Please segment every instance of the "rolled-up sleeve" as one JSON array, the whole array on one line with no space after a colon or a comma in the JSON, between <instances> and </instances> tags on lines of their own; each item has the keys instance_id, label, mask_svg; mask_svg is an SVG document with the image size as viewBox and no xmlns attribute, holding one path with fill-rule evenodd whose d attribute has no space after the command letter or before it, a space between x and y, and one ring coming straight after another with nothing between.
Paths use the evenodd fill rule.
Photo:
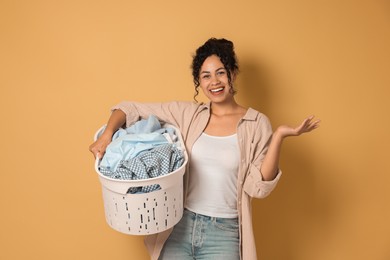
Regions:
<instances>
[{"instance_id":1,"label":"rolled-up sleeve","mask_svg":"<svg viewBox=\"0 0 390 260\"><path fill-rule=\"evenodd\" d=\"M249 172L243 186L244 191L250 196L256 198L264 198L268 196L276 186L280 178L282 173L280 169L276 176L273 180L269 181L263 181L262 176L260 171L255 165L251 164L249 167Z\"/></svg>"},{"instance_id":2,"label":"rolled-up sleeve","mask_svg":"<svg viewBox=\"0 0 390 260\"><path fill-rule=\"evenodd\" d=\"M118 104L112 107L111 106L111 111L117 110L121 110L122 112L126 114L126 127L130 126L132 123L137 122L140 118L140 116L137 110L135 109L134 108L133 104L129 102L122 102Z\"/></svg>"},{"instance_id":3,"label":"rolled-up sleeve","mask_svg":"<svg viewBox=\"0 0 390 260\"><path fill-rule=\"evenodd\" d=\"M126 127L130 126L132 123L137 122L140 118L140 116L137 109L135 109L135 107L134 103L124 101L120 103L112 107L111 106L111 111L118 110L120 110L126 114Z\"/></svg>"}]
</instances>

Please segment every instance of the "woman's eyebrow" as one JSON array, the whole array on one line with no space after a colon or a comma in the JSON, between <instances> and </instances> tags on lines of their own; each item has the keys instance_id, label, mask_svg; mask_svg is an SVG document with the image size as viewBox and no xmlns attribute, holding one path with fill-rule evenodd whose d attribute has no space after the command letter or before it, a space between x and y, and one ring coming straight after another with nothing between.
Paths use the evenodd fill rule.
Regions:
<instances>
[{"instance_id":1,"label":"woman's eyebrow","mask_svg":"<svg viewBox=\"0 0 390 260\"><path fill-rule=\"evenodd\" d=\"M205 71L201 71L200 74L206 73L210 73L210 71L203 70ZM219 67L221 68L216 69L216 71L222 70L226 70L225 69L224 67Z\"/></svg>"}]
</instances>

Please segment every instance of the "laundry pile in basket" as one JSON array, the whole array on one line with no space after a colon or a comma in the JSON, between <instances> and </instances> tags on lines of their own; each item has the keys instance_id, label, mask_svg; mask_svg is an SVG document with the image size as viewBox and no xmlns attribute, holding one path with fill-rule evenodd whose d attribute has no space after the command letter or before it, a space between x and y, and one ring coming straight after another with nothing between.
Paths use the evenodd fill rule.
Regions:
<instances>
[{"instance_id":1,"label":"laundry pile in basket","mask_svg":"<svg viewBox=\"0 0 390 260\"><path fill-rule=\"evenodd\" d=\"M99 170L103 175L113 179L126 180L135 180L152 178L167 174L176 170L184 163L184 159L183 149L180 145L179 139L174 129L168 126L164 128L156 117L152 115L146 119L142 119L126 129L121 128L113 135L111 143L107 146L106 151L99 165ZM142 187L133 187L129 188L128 193L145 193L160 189L160 185L156 184ZM99 134L103 133L103 129Z\"/></svg>"}]
</instances>

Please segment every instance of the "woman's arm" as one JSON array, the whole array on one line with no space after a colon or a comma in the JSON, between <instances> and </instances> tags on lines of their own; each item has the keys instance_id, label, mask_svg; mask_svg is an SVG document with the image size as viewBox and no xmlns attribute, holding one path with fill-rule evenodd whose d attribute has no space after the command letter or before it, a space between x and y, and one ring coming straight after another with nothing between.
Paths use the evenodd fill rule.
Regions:
<instances>
[{"instance_id":1,"label":"woman's arm","mask_svg":"<svg viewBox=\"0 0 390 260\"><path fill-rule=\"evenodd\" d=\"M93 153L95 157L102 158L107 147L111 141L113 134L121 127L127 127L142 118L146 118L151 115L155 115L160 121L171 124L177 127L181 130L183 135L187 134L183 131L188 128L191 123L192 118L195 112L199 109L199 105L192 102L179 102L179 101L160 103L150 103L130 102L126 101L118 104L112 108L112 113L109 119L105 130L101 136L88 148Z\"/></svg>"},{"instance_id":2,"label":"woman's arm","mask_svg":"<svg viewBox=\"0 0 390 260\"><path fill-rule=\"evenodd\" d=\"M126 123L126 114L122 111L119 109L115 109L112 113L109 119L106 127L104 131L100 137L92 144L90 145L89 149L93 154L95 157L102 158L102 157L105 152L106 148L111 141L112 137L113 134L122 126Z\"/></svg>"},{"instance_id":3,"label":"woman's arm","mask_svg":"<svg viewBox=\"0 0 390 260\"><path fill-rule=\"evenodd\" d=\"M319 127L320 120L313 121L314 116L310 116L303 121L301 125L295 128L284 125L278 127L276 131L273 134L267 153L261 166L261 173L264 181L268 181L272 180L276 177L278 170L279 164L279 160L281 148L284 138L291 136L298 136L304 133L309 132Z\"/></svg>"}]
</instances>

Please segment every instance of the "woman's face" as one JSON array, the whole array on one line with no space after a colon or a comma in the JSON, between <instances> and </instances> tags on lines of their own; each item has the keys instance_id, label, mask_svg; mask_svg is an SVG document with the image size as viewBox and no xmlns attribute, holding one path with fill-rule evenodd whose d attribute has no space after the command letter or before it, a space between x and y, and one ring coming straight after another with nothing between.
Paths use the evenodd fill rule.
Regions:
<instances>
[{"instance_id":1,"label":"woman's face","mask_svg":"<svg viewBox=\"0 0 390 260\"><path fill-rule=\"evenodd\" d=\"M233 100L233 95L230 90L230 87L227 72L223 64L218 56L212 55L207 58L202 65L200 70L199 81L203 92L210 101L219 103ZM234 80L234 75L235 74L231 73L232 81Z\"/></svg>"}]
</instances>

